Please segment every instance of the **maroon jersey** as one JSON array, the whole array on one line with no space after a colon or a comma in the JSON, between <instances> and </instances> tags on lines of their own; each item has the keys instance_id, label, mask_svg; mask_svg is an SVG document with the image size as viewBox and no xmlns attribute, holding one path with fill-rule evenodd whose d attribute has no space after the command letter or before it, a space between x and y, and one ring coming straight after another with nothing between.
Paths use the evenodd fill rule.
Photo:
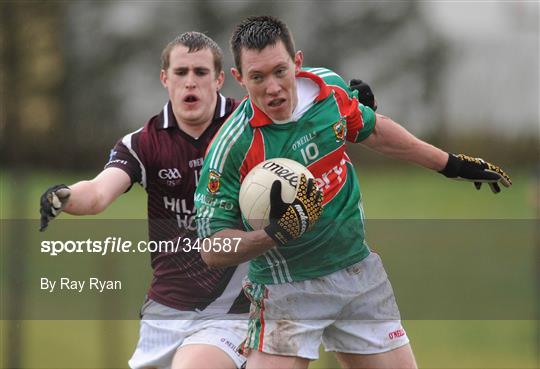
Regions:
<instances>
[{"instance_id":1,"label":"maroon jersey","mask_svg":"<svg viewBox=\"0 0 540 369\"><path fill-rule=\"evenodd\" d=\"M185 133L178 126L169 101L161 112L149 120L143 128L127 135L117 142L105 167L113 167L122 169L130 176L132 183L140 183L145 189L148 195L147 203L150 240L196 240L197 236L195 221L194 194L206 149L214 135L238 104L234 100L219 94L212 122L200 137L195 138ZM202 310L210 306L219 311L236 313L249 311L249 304L241 291L241 280L246 275L247 269L245 265L222 269L210 268L203 261L198 251L194 250L187 252L179 249L174 252L152 252L151 263L153 270L153 279L148 293L148 297L162 304L180 310Z\"/></svg>"}]
</instances>

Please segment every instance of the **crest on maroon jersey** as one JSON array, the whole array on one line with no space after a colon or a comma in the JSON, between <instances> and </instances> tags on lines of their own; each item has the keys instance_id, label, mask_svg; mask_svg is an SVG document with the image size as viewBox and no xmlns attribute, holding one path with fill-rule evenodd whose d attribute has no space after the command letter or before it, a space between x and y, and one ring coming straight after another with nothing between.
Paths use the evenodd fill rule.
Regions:
<instances>
[{"instance_id":1,"label":"crest on maroon jersey","mask_svg":"<svg viewBox=\"0 0 540 369\"><path fill-rule=\"evenodd\" d=\"M220 174L215 171L211 170L209 174L208 190L213 194L218 192L220 187Z\"/></svg>"}]
</instances>

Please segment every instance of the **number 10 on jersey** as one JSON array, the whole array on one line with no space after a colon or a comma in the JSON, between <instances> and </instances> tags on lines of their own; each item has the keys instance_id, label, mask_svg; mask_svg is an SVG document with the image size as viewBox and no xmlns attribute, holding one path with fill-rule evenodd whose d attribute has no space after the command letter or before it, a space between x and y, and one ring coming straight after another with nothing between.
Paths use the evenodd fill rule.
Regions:
<instances>
[{"instance_id":1,"label":"number 10 on jersey","mask_svg":"<svg viewBox=\"0 0 540 369\"><path fill-rule=\"evenodd\" d=\"M319 156L319 151L317 145L314 143L310 143L304 147L300 150L302 155L303 160L306 165L313 161L314 160Z\"/></svg>"}]
</instances>

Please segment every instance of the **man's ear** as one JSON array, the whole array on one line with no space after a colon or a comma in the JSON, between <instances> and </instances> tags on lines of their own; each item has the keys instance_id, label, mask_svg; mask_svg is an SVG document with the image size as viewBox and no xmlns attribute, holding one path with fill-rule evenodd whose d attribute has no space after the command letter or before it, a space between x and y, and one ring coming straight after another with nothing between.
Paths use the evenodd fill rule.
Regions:
<instances>
[{"instance_id":1,"label":"man's ear","mask_svg":"<svg viewBox=\"0 0 540 369\"><path fill-rule=\"evenodd\" d=\"M233 76L242 87L246 87L245 86L242 81L242 77L241 74L236 68L232 67L230 71Z\"/></svg>"},{"instance_id":2,"label":"man's ear","mask_svg":"<svg viewBox=\"0 0 540 369\"><path fill-rule=\"evenodd\" d=\"M221 71L218 75L216 81L217 79L217 91L221 90L222 86L223 87L225 75L224 76L224 71Z\"/></svg>"},{"instance_id":3,"label":"man's ear","mask_svg":"<svg viewBox=\"0 0 540 369\"><path fill-rule=\"evenodd\" d=\"M300 50L296 52L294 61L295 65L295 74L297 74L300 72L303 62L303 52Z\"/></svg>"},{"instance_id":4,"label":"man's ear","mask_svg":"<svg viewBox=\"0 0 540 369\"><path fill-rule=\"evenodd\" d=\"M163 87L167 88L167 74L165 70L161 69L160 74L160 80Z\"/></svg>"}]
</instances>

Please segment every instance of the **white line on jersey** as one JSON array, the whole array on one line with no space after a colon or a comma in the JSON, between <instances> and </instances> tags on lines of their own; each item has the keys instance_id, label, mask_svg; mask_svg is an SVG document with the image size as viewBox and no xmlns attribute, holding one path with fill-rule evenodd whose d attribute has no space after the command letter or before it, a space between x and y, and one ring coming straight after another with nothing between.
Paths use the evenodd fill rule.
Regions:
<instances>
[{"instance_id":1,"label":"white line on jersey","mask_svg":"<svg viewBox=\"0 0 540 369\"><path fill-rule=\"evenodd\" d=\"M222 156L223 148L231 138L234 133L230 132L242 126L236 124L243 119L244 113L242 112L233 119L233 120L227 127L223 133L219 135L221 140L217 144L214 151L212 156L210 159L210 164L209 169L217 169L218 163L219 160L223 160L227 159Z\"/></svg>"},{"instance_id":2,"label":"white line on jersey","mask_svg":"<svg viewBox=\"0 0 540 369\"><path fill-rule=\"evenodd\" d=\"M131 140L133 135L141 131L144 128L141 128L136 131L129 134L123 137L122 142L128 149L129 151L138 162L141 170L141 182L144 188L146 189L147 182L146 177L146 172L145 167L132 147Z\"/></svg>"}]
</instances>

